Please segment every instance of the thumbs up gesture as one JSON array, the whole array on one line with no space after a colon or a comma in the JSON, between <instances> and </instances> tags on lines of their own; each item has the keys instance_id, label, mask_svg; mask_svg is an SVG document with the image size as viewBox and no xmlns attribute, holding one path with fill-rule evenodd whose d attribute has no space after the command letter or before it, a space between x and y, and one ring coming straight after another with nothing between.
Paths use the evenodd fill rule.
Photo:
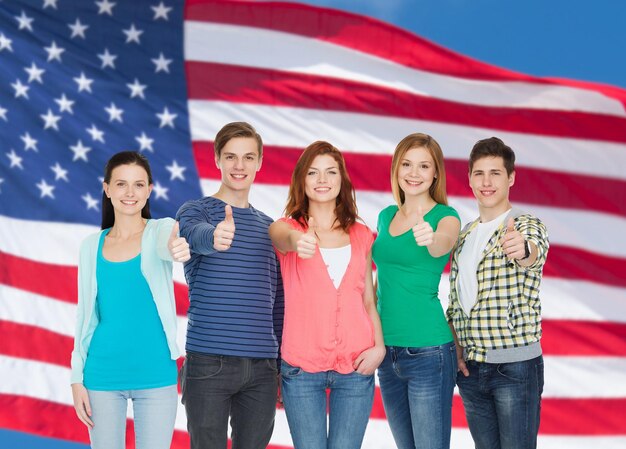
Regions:
<instances>
[{"instance_id":1,"label":"thumbs up gesture","mask_svg":"<svg viewBox=\"0 0 626 449\"><path fill-rule=\"evenodd\" d=\"M315 253L317 244L317 239L315 234L316 226L314 218L310 217L308 221L308 227L307 232L301 234L296 243L296 250L299 257L303 259L309 259L313 257Z\"/></svg>"},{"instance_id":2,"label":"thumbs up gesture","mask_svg":"<svg viewBox=\"0 0 626 449\"><path fill-rule=\"evenodd\" d=\"M190 258L190 249L188 244L185 238L178 236L179 232L179 223L180 222L176 221L168 240L168 248L172 257L174 261L181 262L187 262Z\"/></svg>"},{"instance_id":3,"label":"thumbs up gesture","mask_svg":"<svg viewBox=\"0 0 626 449\"><path fill-rule=\"evenodd\" d=\"M507 257L511 259L523 259L525 256L525 241L522 235L516 230L515 230L513 218L509 218L507 222L506 232L500 242L503 250Z\"/></svg>"},{"instance_id":4,"label":"thumbs up gesture","mask_svg":"<svg viewBox=\"0 0 626 449\"><path fill-rule=\"evenodd\" d=\"M427 246L431 245L434 241L434 232L430 224L424 220L424 215L422 207L418 207L418 212L417 223L412 229L414 237L418 246Z\"/></svg>"},{"instance_id":5,"label":"thumbs up gesture","mask_svg":"<svg viewBox=\"0 0 626 449\"><path fill-rule=\"evenodd\" d=\"M214 249L218 251L225 251L230 248L235 234L235 224L232 212L232 207L229 205L225 205L225 219L219 223L214 230L213 239L214 244L213 245Z\"/></svg>"}]
</instances>

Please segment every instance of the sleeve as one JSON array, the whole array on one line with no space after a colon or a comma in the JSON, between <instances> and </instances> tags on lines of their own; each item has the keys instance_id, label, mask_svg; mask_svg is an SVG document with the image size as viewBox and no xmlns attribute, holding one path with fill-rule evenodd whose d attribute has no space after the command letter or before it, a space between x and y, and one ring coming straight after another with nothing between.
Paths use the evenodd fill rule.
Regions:
<instances>
[{"instance_id":1,"label":"sleeve","mask_svg":"<svg viewBox=\"0 0 626 449\"><path fill-rule=\"evenodd\" d=\"M536 246L538 253L537 258L534 263L525 269L540 272L545 264L549 247L549 242L547 229L543 223L536 217L529 215L523 215L516 218L515 222L517 230L523 235L525 240L531 242Z\"/></svg>"},{"instance_id":2,"label":"sleeve","mask_svg":"<svg viewBox=\"0 0 626 449\"><path fill-rule=\"evenodd\" d=\"M192 253L204 255L210 255L216 252L213 246L213 234L216 228L211 223L211 217L207 210L201 204L196 201L190 201L182 205L176 215L176 221L179 221L180 227L180 235L186 239L190 246Z\"/></svg>"},{"instance_id":3,"label":"sleeve","mask_svg":"<svg viewBox=\"0 0 626 449\"><path fill-rule=\"evenodd\" d=\"M173 228L175 223L176 222L170 217L156 220L156 225L155 236L156 240L155 244L158 255L160 259L168 261L173 261L173 259L169 249L169 240Z\"/></svg>"},{"instance_id":4,"label":"sleeve","mask_svg":"<svg viewBox=\"0 0 626 449\"><path fill-rule=\"evenodd\" d=\"M86 276L90 276L91 266L88 255L87 240L81 244L79 255L78 274L78 288L77 290L78 294L76 318L74 341L74 346L71 355L71 384L83 382L84 359L82 355L82 338L85 331L83 327L87 325L85 318L86 311L85 308L85 302L89 293L89 286L86 280Z\"/></svg>"},{"instance_id":5,"label":"sleeve","mask_svg":"<svg viewBox=\"0 0 626 449\"><path fill-rule=\"evenodd\" d=\"M284 290L279 262L277 259L276 266L276 276L275 280L276 284L276 290L273 309L273 325L278 344L277 368L280 372L280 365L281 353L280 353L282 342L282 337L284 318L284 309L285 305Z\"/></svg>"}]
</instances>

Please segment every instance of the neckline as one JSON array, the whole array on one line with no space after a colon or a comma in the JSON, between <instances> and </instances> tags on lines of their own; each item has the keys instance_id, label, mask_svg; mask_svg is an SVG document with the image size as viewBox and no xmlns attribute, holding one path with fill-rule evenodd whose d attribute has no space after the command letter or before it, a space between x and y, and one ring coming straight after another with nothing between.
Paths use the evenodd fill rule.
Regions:
<instances>
[{"instance_id":1,"label":"neckline","mask_svg":"<svg viewBox=\"0 0 626 449\"><path fill-rule=\"evenodd\" d=\"M141 256L142 245L140 243L140 249L138 253L134 256L128 259L120 261L113 261L106 258L103 253L104 240L106 236L110 233L111 227L102 232L99 243L98 254L99 258L105 262L111 264L123 264L132 262ZM143 241L143 234L142 236L142 243ZM143 231L145 233L145 227ZM146 225L147 227L147 222Z\"/></svg>"},{"instance_id":2,"label":"neckline","mask_svg":"<svg viewBox=\"0 0 626 449\"><path fill-rule=\"evenodd\" d=\"M392 222L396 215L400 212L400 208L396 205L393 205L396 209L395 211L389 220L389 221L386 227L386 231L389 236L394 239L401 237L412 231L412 227L410 227L405 231L404 232L397 235L395 235L391 234L390 229L391 222ZM435 203L435 205L423 216L425 217L428 215L437 208L440 204L441 203Z\"/></svg>"}]
</instances>

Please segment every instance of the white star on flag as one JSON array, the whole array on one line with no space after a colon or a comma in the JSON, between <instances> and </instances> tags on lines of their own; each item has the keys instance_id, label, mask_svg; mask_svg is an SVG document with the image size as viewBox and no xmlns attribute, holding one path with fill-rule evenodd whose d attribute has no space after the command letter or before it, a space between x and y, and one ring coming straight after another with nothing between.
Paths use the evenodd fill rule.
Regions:
<instances>
[{"instance_id":1,"label":"white star on flag","mask_svg":"<svg viewBox=\"0 0 626 449\"><path fill-rule=\"evenodd\" d=\"M41 178L41 180L36 186L40 189L41 193L40 194L40 198L43 198L47 196L53 199L54 199L54 195L53 192L55 188L54 186L47 184L45 180Z\"/></svg>"},{"instance_id":2,"label":"white star on flag","mask_svg":"<svg viewBox=\"0 0 626 449\"><path fill-rule=\"evenodd\" d=\"M89 92L90 93L92 93L91 86L94 80L90 79L85 76L84 72L81 71L81 73L80 77L76 77L72 79L78 84L78 92L81 92L85 90Z\"/></svg>"},{"instance_id":3,"label":"white star on flag","mask_svg":"<svg viewBox=\"0 0 626 449\"><path fill-rule=\"evenodd\" d=\"M29 98L28 95L28 91L30 87L27 85L22 84L20 80L18 79L17 78L16 82L11 84L15 91L15 98L23 97L27 99Z\"/></svg>"},{"instance_id":4,"label":"white star on flag","mask_svg":"<svg viewBox=\"0 0 626 449\"><path fill-rule=\"evenodd\" d=\"M16 166L21 169L23 169L22 162L23 158L22 158L18 155L17 154L14 149L11 149L11 152L6 154L10 161L10 168L16 167Z\"/></svg>"},{"instance_id":5,"label":"white star on flag","mask_svg":"<svg viewBox=\"0 0 626 449\"><path fill-rule=\"evenodd\" d=\"M141 136L135 137L135 139L140 145L140 151L147 150L151 152L154 152L152 145L154 141L154 139L149 138L142 130Z\"/></svg>"},{"instance_id":6,"label":"white star on flag","mask_svg":"<svg viewBox=\"0 0 626 449\"><path fill-rule=\"evenodd\" d=\"M162 71L169 73L169 66L172 62L174 60L170 59L166 59L163 54L162 51L159 56L159 58L155 59L151 59L151 60L155 65L155 73Z\"/></svg>"},{"instance_id":7,"label":"white star on flag","mask_svg":"<svg viewBox=\"0 0 626 449\"><path fill-rule=\"evenodd\" d=\"M97 14L107 14L113 17L113 13L112 9L117 4L113 2L109 2L109 0L102 0L104 1L99 1L95 2L99 9Z\"/></svg>"},{"instance_id":8,"label":"white star on flag","mask_svg":"<svg viewBox=\"0 0 626 449\"><path fill-rule=\"evenodd\" d=\"M4 181L4 179L2 178L0 178L0 187ZM0 188L0 193L2 193L1 189Z\"/></svg>"},{"instance_id":9,"label":"white star on flag","mask_svg":"<svg viewBox=\"0 0 626 449\"><path fill-rule=\"evenodd\" d=\"M61 97L53 100L59 105L59 112L68 112L73 115L73 110L72 108L75 101L71 100L68 99L64 93L63 93Z\"/></svg>"},{"instance_id":10,"label":"white star on flag","mask_svg":"<svg viewBox=\"0 0 626 449\"><path fill-rule=\"evenodd\" d=\"M20 138L24 143L25 147L24 148L25 152L32 149L33 151L38 152L37 145L38 141L36 139L32 138L28 132L27 132L22 136L20 136Z\"/></svg>"},{"instance_id":11,"label":"white star on flag","mask_svg":"<svg viewBox=\"0 0 626 449\"><path fill-rule=\"evenodd\" d=\"M55 9L57 9L57 4L56 4L58 0L44 0L43 9L45 9L50 6L51 7Z\"/></svg>"},{"instance_id":12,"label":"white star on flag","mask_svg":"<svg viewBox=\"0 0 626 449\"><path fill-rule=\"evenodd\" d=\"M165 20L169 20L168 16L169 12L173 9L170 7L166 7L162 1L159 5L155 6L151 6L151 8L154 12L155 14L153 20L158 20L156 19L162 18Z\"/></svg>"},{"instance_id":13,"label":"white star on flag","mask_svg":"<svg viewBox=\"0 0 626 449\"><path fill-rule=\"evenodd\" d=\"M98 129L95 125L96 124L92 124L91 128L86 129L86 130L91 136L92 140L102 142L100 143L105 143L105 141L103 137L104 136L104 132Z\"/></svg>"},{"instance_id":14,"label":"white star on flag","mask_svg":"<svg viewBox=\"0 0 626 449\"><path fill-rule=\"evenodd\" d=\"M173 121L177 116L177 114L171 114L166 106L161 114L157 113L156 115L160 120L160 124L159 128L164 128L162 127L168 126L174 129L174 125Z\"/></svg>"},{"instance_id":15,"label":"white star on flag","mask_svg":"<svg viewBox=\"0 0 626 449\"><path fill-rule=\"evenodd\" d=\"M54 115L51 110L52 109L48 109L47 114L43 114L39 116L44 120L44 130L49 128L53 128L57 131L59 130L58 126L58 122L61 118L61 116Z\"/></svg>"},{"instance_id":16,"label":"white star on flag","mask_svg":"<svg viewBox=\"0 0 626 449\"><path fill-rule=\"evenodd\" d=\"M98 200L92 197L90 193L86 193L86 194L80 197L86 202L87 208L88 210L91 209L98 211Z\"/></svg>"},{"instance_id":17,"label":"white star on flag","mask_svg":"<svg viewBox=\"0 0 626 449\"><path fill-rule=\"evenodd\" d=\"M31 67L25 67L24 70L28 73L29 77L28 82L30 83L34 81L38 81L41 85L43 82L41 77L45 73L45 69L41 69L33 62L32 61Z\"/></svg>"},{"instance_id":18,"label":"white star on flag","mask_svg":"<svg viewBox=\"0 0 626 449\"><path fill-rule=\"evenodd\" d=\"M109 120L110 122L117 121L121 123L123 122L122 115L125 112L121 109L117 108L115 104L111 102L111 106L107 108L105 108L105 110L109 115Z\"/></svg>"},{"instance_id":19,"label":"white star on flag","mask_svg":"<svg viewBox=\"0 0 626 449\"><path fill-rule=\"evenodd\" d=\"M57 161L55 165L50 167L50 168L55 174L55 181L58 181L59 179L63 179L64 181L69 182L69 180L67 176L68 170L62 168L60 164Z\"/></svg>"},{"instance_id":20,"label":"white star on flag","mask_svg":"<svg viewBox=\"0 0 626 449\"><path fill-rule=\"evenodd\" d=\"M56 61L62 62L61 58L61 54L65 51L65 49L57 46L55 41L52 41L51 46L49 47L44 47L44 49L48 54L47 62L51 62L53 60L58 60Z\"/></svg>"},{"instance_id":21,"label":"white star on flag","mask_svg":"<svg viewBox=\"0 0 626 449\"><path fill-rule=\"evenodd\" d=\"M101 68L103 69L107 67L111 67L111 68L115 69L115 60L118 56L110 53L109 52L108 48L105 48L104 53L96 55L101 59L102 63Z\"/></svg>"},{"instance_id":22,"label":"white star on flag","mask_svg":"<svg viewBox=\"0 0 626 449\"><path fill-rule=\"evenodd\" d=\"M8 109L4 108L0 106L0 119L1 117L4 121L8 121L7 116Z\"/></svg>"},{"instance_id":23,"label":"white star on flag","mask_svg":"<svg viewBox=\"0 0 626 449\"><path fill-rule=\"evenodd\" d=\"M78 37L76 36L83 38L81 39L85 39L85 31L90 27L87 25L85 25L81 23L79 18L77 18L74 24L68 24L68 26L71 30L72 31L71 38Z\"/></svg>"},{"instance_id":24,"label":"white star on flag","mask_svg":"<svg viewBox=\"0 0 626 449\"><path fill-rule=\"evenodd\" d=\"M12 40L7 38L3 33L0 33L0 51L7 49L12 52L13 52L12 45Z\"/></svg>"},{"instance_id":25,"label":"white star on flag","mask_svg":"<svg viewBox=\"0 0 626 449\"><path fill-rule=\"evenodd\" d=\"M146 90L147 85L141 85L136 77L134 81L132 84L126 84L129 89L131 90L130 97L133 98L137 96L142 97L140 98L145 99L144 92L145 88Z\"/></svg>"},{"instance_id":26,"label":"white star on flag","mask_svg":"<svg viewBox=\"0 0 626 449\"><path fill-rule=\"evenodd\" d=\"M143 32L143 30L136 29L134 23L132 23L130 28L127 30L122 30L125 35L127 36L126 43L135 42L140 45L140 36Z\"/></svg>"},{"instance_id":27,"label":"white star on flag","mask_svg":"<svg viewBox=\"0 0 626 449\"><path fill-rule=\"evenodd\" d=\"M176 160L173 160L172 165L169 165L165 167L170 173L171 174L170 178L170 182L176 179L180 179L181 181L185 181L184 172L187 168L183 166L179 166Z\"/></svg>"},{"instance_id":28,"label":"white star on flag","mask_svg":"<svg viewBox=\"0 0 626 449\"><path fill-rule=\"evenodd\" d=\"M26 29L32 32L33 30L32 26L33 18L26 16L25 12L22 10L21 14L19 17L15 17L18 22L18 28L19 30Z\"/></svg>"},{"instance_id":29,"label":"white star on flag","mask_svg":"<svg viewBox=\"0 0 626 449\"><path fill-rule=\"evenodd\" d=\"M81 140L78 140L77 144L73 146L70 146L70 150L74 153L73 159L71 160L76 161L79 159L83 160L84 162L88 162L87 153L92 149L83 145Z\"/></svg>"},{"instance_id":30,"label":"white star on flag","mask_svg":"<svg viewBox=\"0 0 626 449\"><path fill-rule=\"evenodd\" d=\"M166 200L169 200L167 193L169 189L165 187L161 186L159 182L156 182L154 185L153 190L156 196L156 199L160 199L162 198Z\"/></svg>"}]
</instances>

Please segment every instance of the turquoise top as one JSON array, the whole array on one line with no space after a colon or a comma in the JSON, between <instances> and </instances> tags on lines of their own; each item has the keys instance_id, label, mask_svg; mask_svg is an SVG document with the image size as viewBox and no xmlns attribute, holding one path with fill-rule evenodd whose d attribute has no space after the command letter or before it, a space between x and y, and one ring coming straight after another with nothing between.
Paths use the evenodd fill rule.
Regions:
<instances>
[{"instance_id":1,"label":"turquoise top","mask_svg":"<svg viewBox=\"0 0 626 449\"><path fill-rule=\"evenodd\" d=\"M176 384L177 374L176 362L171 359L166 336L149 286L141 271L141 253L129 260L121 262L111 262L103 257L102 249L107 230L100 235L97 257L96 276L98 288L96 300L96 312L100 320L92 338L84 369L84 386L91 390L122 390L155 388Z\"/></svg>"}]
</instances>

